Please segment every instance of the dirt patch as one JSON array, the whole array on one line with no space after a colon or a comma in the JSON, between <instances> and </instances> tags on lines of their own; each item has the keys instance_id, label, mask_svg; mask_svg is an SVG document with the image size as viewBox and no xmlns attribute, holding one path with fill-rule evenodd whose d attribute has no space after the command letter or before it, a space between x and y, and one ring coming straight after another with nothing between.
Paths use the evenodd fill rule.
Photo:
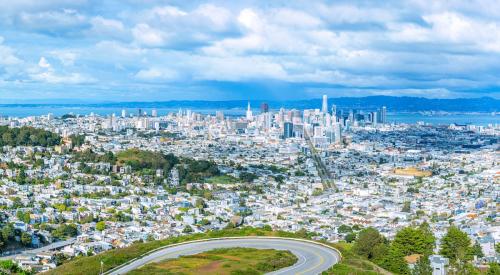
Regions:
<instances>
[{"instance_id":1,"label":"dirt patch","mask_svg":"<svg viewBox=\"0 0 500 275\"><path fill-rule=\"evenodd\" d=\"M219 274L214 272L218 271L220 272L220 269L222 265L222 261L216 261L200 267L198 268L199 274Z\"/></svg>"},{"instance_id":2,"label":"dirt patch","mask_svg":"<svg viewBox=\"0 0 500 275\"><path fill-rule=\"evenodd\" d=\"M229 255L224 255L223 257L230 260L237 261L241 261L242 259L238 257Z\"/></svg>"}]
</instances>

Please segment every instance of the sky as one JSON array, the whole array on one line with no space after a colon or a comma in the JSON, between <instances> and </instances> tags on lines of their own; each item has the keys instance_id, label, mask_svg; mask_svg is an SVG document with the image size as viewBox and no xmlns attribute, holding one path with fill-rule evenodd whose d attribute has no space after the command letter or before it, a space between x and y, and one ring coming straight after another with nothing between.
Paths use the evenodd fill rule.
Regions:
<instances>
[{"instance_id":1,"label":"sky","mask_svg":"<svg viewBox=\"0 0 500 275\"><path fill-rule=\"evenodd\" d=\"M479 97L486 96L500 98L500 0L431 1L414 0L362 1L265 1L219 1L91 0L0 0L0 103L137 101L262 99L287 100L318 98L325 94L331 97L383 95L437 98Z\"/></svg>"}]
</instances>

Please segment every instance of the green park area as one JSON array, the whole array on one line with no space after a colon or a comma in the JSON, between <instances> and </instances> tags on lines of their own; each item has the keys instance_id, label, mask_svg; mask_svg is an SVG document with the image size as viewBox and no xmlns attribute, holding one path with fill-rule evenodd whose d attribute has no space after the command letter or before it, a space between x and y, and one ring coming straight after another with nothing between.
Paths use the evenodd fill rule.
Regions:
<instances>
[{"instance_id":1,"label":"green park area","mask_svg":"<svg viewBox=\"0 0 500 275\"><path fill-rule=\"evenodd\" d=\"M230 175L220 175L218 176L214 176L209 178L205 180L207 183L218 184L233 184L238 182L240 180Z\"/></svg>"},{"instance_id":2,"label":"green park area","mask_svg":"<svg viewBox=\"0 0 500 275\"><path fill-rule=\"evenodd\" d=\"M184 274L188 275L195 274L244 275L263 274L284 268L292 265L297 262L297 257L288 251L269 249L239 248L225 248L223 249L217 249L194 255L186 256L161 262L148 264L127 274L132 275L161 274Z\"/></svg>"}]
</instances>

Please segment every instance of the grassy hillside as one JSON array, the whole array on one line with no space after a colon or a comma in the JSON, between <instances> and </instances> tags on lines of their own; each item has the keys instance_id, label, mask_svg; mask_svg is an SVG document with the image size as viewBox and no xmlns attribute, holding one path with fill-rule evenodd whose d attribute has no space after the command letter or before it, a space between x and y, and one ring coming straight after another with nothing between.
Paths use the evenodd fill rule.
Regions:
<instances>
[{"instance_id":1,"label":"grassy hillside","mask_svg":"<svg viewBox=\"0 0 500 275\"><path fill-rule=\"evenodd\" d=\"M289 251L283 251L271 249L237 248L225 248L223 249L217 249L197 254L164 261L156 263L152 263L128 273L128 275L168 274L184 274L188 275L203 274L218 274L222 275L237 274L263 274L291 266L297 262L297 257Z\"/></svg>"},{"instance_id":2,"label":"grassy hillside","mask_svg":"<svg viewBox=\"0 0 500 275\"><path fill-rule=\"evenodd\" d=\"M391 273L387 271L373 263L355 254L352 250L352 244L344 243L337 243L333 244L329 243L324 243L329 245L338 249L341 253L343 257L342 261L323 273L325 275L378 275L376 274L390 275Z\"/></svg>"},{"instance_id":3,"label":"grassy hillside","mask_svg":"<svg viewBox=\"0 0 500 275\"><path fill-rule=\"evenodd\" d=\"M95 274L99 274L100 266L100 262L103 262L105 271L109 270L126 262L142 255L147 252L160 247L192 240L226 237L251 236L264 236L287 237L308 239L311 235L303 233L300 234L282 231L275 231L245 227L237 229L229 229L217 231L212 231L202 234L195 234L170 238L163 240L155 241L144 243L137 243L125 248L111 250L94 256L78 258L64 264L53 270L46 273L52 275L73 274L71 275L83 274L88 275ZM365 275L377 274L375 270L381 270L376 266L367 261L356 256L350 251L350 247L346 245L328 244L340 250L343 256L341 264L337 265L325 274L340 274Z\"/></svg>"}]
</instances>

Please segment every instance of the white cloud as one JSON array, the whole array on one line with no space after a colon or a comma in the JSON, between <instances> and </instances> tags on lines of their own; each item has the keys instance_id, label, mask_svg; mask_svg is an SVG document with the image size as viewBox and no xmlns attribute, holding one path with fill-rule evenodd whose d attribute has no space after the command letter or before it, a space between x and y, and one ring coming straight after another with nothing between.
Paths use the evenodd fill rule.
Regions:
<instances>
[{"instance_id":1,"label":"white cloud","mask_svg":"<svg viewBox=\"0 0 500 275\"><path fill-rule=\"evenodd\" d=\"M161 7L157 7L153 8L150 12L151 16L163 18L178 17L184 16L188 14L184 11L176 7L172 6L163 6Z\"/></svg>"},{"instance_id":2,"label":"white cloud","mask_svg":"<svg viewBox=\"0 0 500 275\"><path fill-rule=\"evenodd\" d=\"M50 52L51 55L59 60L60 63L65 66L73 66L77 58L78 54L72 51L64 50L55 50Z\"/></svg>"},{"instance_id":3,"label":"white cloud","mask_svg":"<svg viewBox=\"0 0 500 275\"><path fill-rule=\"evenodd\" d=\"M46 71L30 75L33 80L47 83L52 84L86 84L95 82L95 79L91 78L92 77L85 76L79 73L72 73L63 75L59 75L52 71Z\"/></svg>"},{"instance_id":4,"label":"white cloud","mask_svg":"<svg viewBox=\"0 0 500 275\"><path fill-rule=\"evenodd\" d=\"M474 49L482 51L500 53L500 24L496 22L490 22L484 21L453 12L446 12L423 15L422 18L429 26L423 26L412 23L392 23L388 24L391 31L388 35L393 42L404 42L437 43L446 44L449 46L442 49L444 50L458 48L473 50Z\"/></svg>"},{"instance_id":5,"label":"white cloud","mask_svg":"<svg viewBox=\"0 0 500 275\"><path fill-rule=\"evenodd\" d=\"M395 91L394 87L447 88L476 89L500 86L500 64L498 60L500 52L500 12L494 10L500 5L492 0L453 1L395 1L380 4L362 1L312 3L281 1L220 2L197 5L180 1L177 6L162 6L162 1L129 1L107 4L81 1L75 6L68 1L56 0L60 6L50 1L19 0L4 4L0 17L0 24L6 31L5 36L15 34L14 44L4 45L0 39L0 78L12 80L33 80L52 84L92 82L99 78L103 86L126 85L147 85L151 82L195 82L199 80L248 81L275 80L296 83L314 83L344 85L351 87L375 87ZM99 14L105 7L107 12Z\"/></svg>"},{"instance_id":6,"label":"white cloud","mask_svg":"<svg viewBox=\"0 0 500 275\"><path fill-rule=\"evenodd\" d=\"M151 82L160 81L170 81L175 80L178 76L178 74L174 71L169 69L163 68L149 68L151 69L140 70L135 76L137 79L145 81L153 81Z\"/></svg>"},{"instance_id":7,"label":"white cloud","mask_svg":"<svg viewBox=\"0 0 500 275\"><path fill-rule=\"evenodd\" d=\"M118 39L126 37L129 33L128 29L125 26L121 21L113 19L108 19L101 16L97 16L90 19L91 28L88 33L92 36L100 36L110 38L118 38Z\"/></svg>"},{"instance_id":8,"label":"white cloud","mask_svg":"<svg viewBox=\"0 0 500 275\"><path fill-rule=\"evenodd\" d=\"M45 57L42 56L39 61L38 64L39 67L42 68L47 69L51 69L51 65L50 64Z\"/></svg>"},{"instance_id":9,"label":"white cloud","mask_svg":"<svg viewBox=\"0 0 500 275\"><path fill-rule=\"evenodd\" d=\"M132 30L133 35L136 42L141 45L157 47L158 46L163 46L167 43L169 35L161 30L155 29L146 24L141 23L135 26Z\"/></svg>"},{"instance_id":10,"label":"white cloud","mask_svg":"<svg viewBox=\"0 0 500 275\"><path fill-rule=\"evenodd\" d=\"M319 27L323 24L321 20L317 17L312 16L304 12L290 9L278 9L272 18L274 22L280 25L291 28L315 28Z\"/></svg>"},{"instance_id":11,"label":"white cloud","mask_svg":"<svg viewBox=\"0 0 500 275\"><path fill-rule=\"evenodd\" d=\"M83 27L87 24L87 20L86 16L82 15L78 11L70 9L65 9L61 11L47 11L35 13L31 13L23 12L20 14L18 19L20 24L23 28L26 28L39 31L44 31L56 34L67 32L65 31L72 32L79 28Z\"/></svg>"},{"instance_id":12,"label":"white cloud","mask_svg":"<svg viewBox=\"0 0 500 275\"><path fill-rule=\"evenodd\" d=\"M18 58L15 54L13 49L7 46L3 45L4 38L0 35L0 66L11 66L21 64L22 60Z\"/></svg>"},{"instance_id":13,"label":"white cloud","mask_svg":"<svg viewBox=\"0 0 500 275\"><path fill-rule=\"evenodd\" d=\"M202 57L194 57L191 64L195 69L194 74L194 78L198 80L236 81L258 79L268 79L285 80L287 77L287 73L280 64L276 63L269 59L264 57L225 57L221 58L217 57Z\"/></svg>"},{"instance_id":14,"label":"white cloud","mask_svg":"<svg viewBox=\"0 0 500 275\"><path fill-rule=\"evenodd\" d=\"M254 10L247 8L248 9L243 9L239 14L237 19L240 24L244 27L250 31L257 32L262 32L265 26L265 24L261 18Z\"/></svg>"},{"instance_id":15,"label":"white cloud","mask_svg":"<svg viewBox=\"0 0 500 275\"><path fill-rule=\"evenodd\" d=\"M4 11L9 12L16 12L29 10L30 11L35 11L47 9L52 8L56 8L74 6L81 6L89 2L86 0L47 0L43 1L35 0L18 0L14 1L8 0L0 0L0 5Z\"/></svg>"},{"instance_id":16,"label":"white cloud","mask_svg":"<svg viewBox=\"0 0 500 275\"><path fill-rule=\"evenodd\" d=\"M351 4L352 5L342 4L333 4L331 5L319 4L316 10L317 14L321 16L325 21L332 23L347 23L351 24L372 22L379 23L384 23L391 22L397 20L397 11L389 9L369 7L361 7Z\"/></svg>"},{"instance_id":17,"label":"white cloud","mask_svg":"<svg viewBox=\"0 0 500 275\"><path fill-rule=\"evenodd\" d=\"M340 36L325 28L320 20L301 12L288 9L265 12L248 9L243 9L238 16L238 21L243 30L243 36L234 38L233 37L221 39L202 49L206 54L210 54L222 56L235 54L239 55L264 53L267 54L304 56L315 55L326 52L330 52L337 49L345 43L345 37Z\"/></svg>"},{"instance_id":18,"label":"white cloud","mask_svg":"<svg viewBox=\"0 0 500 275\"><path fill-rule=\"evenodd\" d=\"M198 17L207 18L209 22L209 26L216 31L224 31L228 29L232 19L232 13L228 9L210 4L202 4L191 13L194 18Z\"/></svg>"},{"instance_id":19,"label":"white cloud","mask_svg":"<svg viewBox=\"0 0 500 275\"><path fill-rule=\"evenodd\" d=\"M28 67L27 71L28 75L31 80L52 84L83 84L92 83L96 81L94 78L90 77L78 72L69 72L57 73L56 70L43 55L39 60L37 66Z\"/></svg>"}]
</instances>

